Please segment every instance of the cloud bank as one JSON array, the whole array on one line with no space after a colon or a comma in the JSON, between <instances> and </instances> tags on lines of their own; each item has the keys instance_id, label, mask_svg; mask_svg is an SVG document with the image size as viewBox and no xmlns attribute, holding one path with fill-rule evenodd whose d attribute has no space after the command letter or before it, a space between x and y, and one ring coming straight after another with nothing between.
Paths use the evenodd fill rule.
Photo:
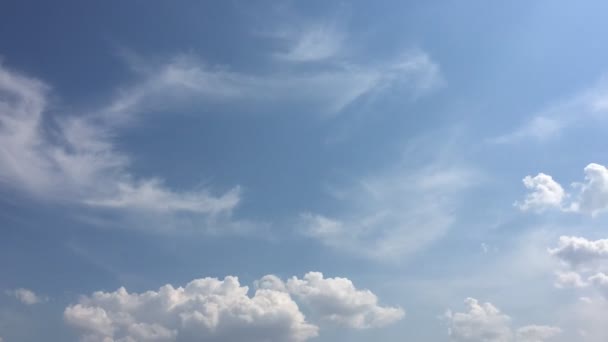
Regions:
<instances>
[{"instance_id":1,"label":"cloud bank","mask_svg":"<svg viewBox=\"0 0 608 342\"><path fill-rule=\"evenodd\" d=\"M396 308L379 307L374 294L366 290L357 290L349 279L341 278L324 278L321 273L312 272L305 275L303 279L292 278L285 282L270 274L257 281L253 295L249 295L249 288L240 284L238 278L229 276L221 280L214 278L195 279L183 287L164 286L157 290L140 293L129 293L124 287L112 292L96 292L89 296L84 296L75 304L68 306L63 313L66 323L80 332L81 341L179 341L183 342L204 340L219 342L240 341L245 340L255 342L293 342L306 341L318 335L319 329L317 325L309 323L296 302L300 301L311 309L311 317L329 321L353 328L365 328L380 327L403 318L403 310Z\"/></svg>"}]
</instances>

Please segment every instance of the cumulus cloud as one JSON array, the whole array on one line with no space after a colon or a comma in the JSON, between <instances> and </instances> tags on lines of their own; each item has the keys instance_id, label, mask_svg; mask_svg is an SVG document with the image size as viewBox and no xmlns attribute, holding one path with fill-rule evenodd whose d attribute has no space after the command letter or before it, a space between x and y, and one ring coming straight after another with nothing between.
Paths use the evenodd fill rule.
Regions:
<instances>
[{"instance_id":1,"label":"cumulus cloud","mask_svg":"<svg viewBox=\"0 0 608 342\"><path fill-rule=\"evenodd\" d=\"M560 260L562 267L566 269L566 273L561 271L556 272L558 278L556 282L560 287L587 288L597 291L595 293L608 299L608 239L590 240L581 237L561 236L557 247L548 249L550 254Z\"/></svg>"},{"instance_id":2,"label":"cumulus cloud","mask_svg":"<svg viewBox=\"0 0 608 342\"><path fill-rule=\"evenodd\" d=\"M46 297L38 295L31 290L23 288L19 288L14 290L8 291L6 293L11 296L15 298L24 304L29 305L39 304L48 300Z\"/></svg>"},{"instance_id":3,"label":"cumulus cloud","mask_svg":"<svg viewBox=\"0 0 608 342\"><path fill-rule=\"evenodd\" d=\"M576 199L572 204L572 210L575 211L590 214L594 216L608 208L608 170L605 166L594 163L591 163L584 168L585 177L585 181L581 183L575 183L575 188L578 188L579 192Z\"/></svg>"},{"instance_id":4,"label":"cumulus cloud","mask_svg":"<svg viewBox=\"0 0 608 342\"><path fill-rule=\"evenodd\" d=\"M568 236L560 236L557 247L548 249L549 253L568 265L575 267L587 267L591 264L603 260L608 260L608 239L590 240L582 237Z\"/></svg>"},{"instance_id":5,"label":"cumulus cloud","mask_svg":"<svg viewBox=\"0 0 608 342\"><path fill-rule=\"evenodd\" d=\"M81 341L214 341L291 342L306 341L318 335L318 326L308 322L296 301L300 301L311 309L311 318L316 316L355 328L380 327L400 319L404 314L400 309L377 306L377 297L368 290L357 290L350 280L342 278L323 278L321 273L310 272L301 280L295 277L285 282L273 275L265 276L256 282L256 288L250 296L248 286L242 286L236 277L229 276L221 280L214 278L195 279L183 287L164 286L157 290L140 293L129 293L124 287L112 292L96 292L89 296L82 296L78 303L68 306L64 313L65 322L80 331Z\"/></svg>"},{"instance_id":6,"label":"cumulus cloud","mask_svg":"<svg viewBox=\"0 0 608 342\"><path fill-rule=\"evenodd\" d=\"M535 210L540 211L554 207L560 208L565 197L565 192L560 184L554 181L552 177L543 173L540 173L533 177L527 176L523 179L523 183L526 188L531 191L526 197L522 203L515 203L522 210Z\"/></svg>"},{"instance_id":7,"label":"cumulus cloud","mask_svg":"<svg viewBox=\"0 0 608 342\"><path fill-rule=\"evenodd\" d=\"M259 288L252 296L248 296L248 287L241 285L236 277L226 277L225 279L207 278L193 280L184 287L163 286L157 291L149 291L142 293L129 293L123 287L114 292L96 292L91 296L81 298L78 304L67 307L64 314L67 323L81 331L83 341L163 341L233 341L244 340L264 342L269 341L305 341L317 335L318 328L307 322L296 304L287 293Z\"/></svg>"},{"instance_id":8,"label":"cumulus cloud","mask_svg":"<svg viewBox=\"0 0 608 342\"><path fill-rule=\"evenodd\" d=\"M448 332L452 341L461 342L537 342L546 341L562 332L558 327L533 325L521 327L514 331L511 326L511 318L489 302L481 303L472 297L465 300L466 312L453 312L449 309L446 313L446 317L448 322Z\"/></svg>"},{"instance_id":9,"label":"cumulus cloud","mask_svg":"<svg viewBox=\"0 0 608 342\"><path fill-rule=\"evenodd\" d=\"M376 176L362 179L351 186L339 190L342 195L335 199L343 202L345 210L331 215L316 213L302 213L300 220L302 234L318 240L329 247L365 257L380 260L391 260L417 252L446 233L455 219L454 212L458 207L458 199L468 189L482 179L476 171L464 166L446 166L439 163L432 163L416 170L399 168L388 172L382 172Z\"/></svg>"},{"instance_id":10,"label":"cumulus cloud","mask_svg":"<svg viewBox=\"0 0 608 342\"><path fill-rule=\"evenodd\" d=\"M574 212L595 216L608 209L608 170L605 166L595 163L590 163L584 168L585 178L583 182L577 183L572 183L573 191L570 193L565 192L561 185L555 181L548 174L540 173L536 177L526 176L523 180L525 187L530 191L522 203L515 203L523 211L529 210L540 211L550 208L555 208L567 212ZM566 200L570 197L570 201Z\"/></svg>"},{"instance_id":11,"label":"cumulus cloud","mask_svg":"<svg viewBox=\"0 0 608 342\"><path fill-rule=\"evenodd\" d=\"M348 278L324 278L323 274L318 272L309 272L301 279L294 277L283 283L274 278L263 277L259 285L263 288L281 289L288 292L307 307L317 316L326 321L353 328L359 329L376 328L391 324L403 318L405 313L401 308L393 307L383 307L378 304L378 298L370 290L358 290Z\"/></svg>"},{"instance_id":12,"label":"cumulus cloud","mask_svg":"<svg viewBox=\"0 0 608 342\"><path fill-rule=\"evenodd\" d=\"M238 186L218 197L206 190L179 192L168 188L160 178L138 178L129 171L129 157L114 146L113 137L117 122L108 120L105 111L85 115L52 117L46 116L48 87L38 80L24 76L0 66L0 166L0 181L3 185L21 188L33 195L44 199L65 201L96 207L107 207L148 211L185 212L208 215L229 214L239 202L240 196ZM129 113L122 110L121 115L128 117Z\"/></svg>"}]
</instances>

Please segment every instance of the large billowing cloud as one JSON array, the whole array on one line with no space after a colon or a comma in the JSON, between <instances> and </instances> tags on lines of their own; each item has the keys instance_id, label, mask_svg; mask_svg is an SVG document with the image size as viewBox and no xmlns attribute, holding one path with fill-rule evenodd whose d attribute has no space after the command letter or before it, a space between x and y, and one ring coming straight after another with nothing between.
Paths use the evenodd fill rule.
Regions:
<instances>
[{"instance_id":1,"label":"large billowing cloud","mask_svg":"<svg viewBox=\"0 0 608 342\"><path fill-rule=\"evenodd\" d=\"M537 176L526 176L523 181L526 188L531 191L526 197L522 203L515 203L523 211L530 210L541 211L549 208L553 208L568 212L575 212L595 216L608 209L608 170L605 166L595 163L590 163L584 168L585 178L584 182L573 184L573 192L569 193L565 192L561 185L550 176L540 172Z\"/></svg>"},{"instance_id":2,"label":"large billowing cloud","mask_svg":"<svg viewBox=\"0 0 608 342\"><path fill-rule=\"evenodd\" d=\"M314 315L319 317L323 320L358 329L381 327L395 322L403 318L404 312L401 308L393 307L383 307L378 304L378 299L375 294L368 290L358 290L348 278L324 278L323 274L318 272L308 272L301 280L294 276L285 283L271 275L260 279L259 286L287 291L312 311Z\"/></svg>"},{"instance_id":3,"label":"large billowing cloud","mask_svg":"<svg viewBox=\"0 0 608 342\"><path fill-rule=\"evenodd\" d=\"M446 314L449 326L448 330L451 340L457 342L539 342L546 341L562 332L560 328L549 326L532 325L521 327L514 331L511 326L511 318L489 302L481 303L477 300L473 298L466 298L465 303L467 308L465 312L453 312L449 310Z\"/></svg>"},{"instance_id":4,"label":"large billowing cloud","mask_svg":"<svg viewBox=\"0 0 608 342\"><path fill-rule=\"evenodd\" d=\"M257 287L251 296L247 286L241 286L237 278L229 276L224 279L206 278L193 280L184 287L163 286L159 290L140 293L129 293L124 287L112 292L96 292L89 296L82 297L77 304L71 305L65 309L64 316L67 323L80 331L82 341L207 341L224 342L235 341L268 342L291 342L306 341L318 335L318 327L308 321L295 301L300 301L310 307L312 318L326 319L355 328L379 327L394 322L403 316L402 309L380 307L374 294L366 290L357 290L350 280L341 278L324 279L321 274L312 272L305 275L304 279L292 278L285 283L275 276L266 276L256 282Z\"/></svg>"},{"instance_id":5,"label":"large billowing cloud","mask_svg":"<svg viewBox=\"0 0 608 342\"><path fill-rule=\"evenodd\" d=\"M548 208L555 207L561 207L563 201L566 193L559 183L555 182L551 176L541 173L533 177L527 175L523 180L524 186L531 191L526 197L522 203L515 204L522 210L529 210L531 209L541 211Z\"/></svg>"}]
</instances>

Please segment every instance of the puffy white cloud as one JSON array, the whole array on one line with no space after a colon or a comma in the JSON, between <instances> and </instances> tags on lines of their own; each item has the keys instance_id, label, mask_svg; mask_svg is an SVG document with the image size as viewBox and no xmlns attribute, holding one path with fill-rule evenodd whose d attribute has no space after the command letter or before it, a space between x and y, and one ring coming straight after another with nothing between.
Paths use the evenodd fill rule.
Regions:
<instances>
[{"instance_id":1,"label":"puffy white cloud","mask_svg":"<svg viewBox=\"0 0 608 342\"><path fill-rule=\"evenodd\" d=\"M515 333L511 327L511 318L489 302L481 303L477 300L473 298L468 298L464 301L467 308L466 312L457 312L447 311L446 316L448 323L448 332L452 341L461 342L540 342L545 341L555 336L561 332L560 328L549 326L530 325L519 328Z\"/></svg>"},{"instance_id":2,"label":"puffy white cloud","mask_svg":"<svg viewBox=\"0 0 608 342\"><path fill-rule=\"evenodd\" d=\"M243 340L265 342L278 341L304 341L317 335L318 328L307 322L296 304L287 293L268 289L257 289L252 297L248 295L248 287L240 285L236 277L226 277L225 279L207 278L193 280L184 287L163 286L157 291L149 291L142 293L129 293L123 287L114 292L96 292L91 296L81 298L78 304L67 307L64 314L66 322L82 331L83 340L138 341L234 341Z\"/></svg>"},{"instance_id":3,"label":"puffy white cloud","mask_svg":"<svg viewBox=\"0 0 608 342\"><path fill-rule=\"evenodd\" d=\"M500 310L490 303L479 303L475 298L466 298L465 303L467 308L467 312L458 312L454 313L449 310L446 314L449 326L448 331L450 337L453 341L464 342L507 342L512 340L513 334L510 327L510 317L500 312Z\"/></svg>"},{"instance_id":4,"label":"puffy white cloud","mask_svg":"<svg viewBox=\"0 0 608 342\"><path fill-rule=\"evenodd\" d=\"M19 288L14 290L8 291L6 293L11 296L14 297L24 304L28 305L32 305L44 302L48 300L47 298L36 294L36 293L28 289L23 288Z\"/></svg>"},{"instance_id":5,"label":"puffy white cloud","mask_svg":"<svg viewBox=\"0 0 608 342\"><path fill-rule=\"evenodd\" d=\"M585 178L585 182L581 183L576 183L575 186L580 189L576 200L572 204L572 210L579 212L591 214L593 216L608 209L608 170L605 166L594 163L591 163L584 168Z\"/></svg>"},{"instance_id":6,"label":"puffy white cloud","mask_svg":"<svg viewBox=\"0 0 608 342\"><path fill-rule=\"evenodd\" d=\"M523 183L526 188L531 191L526 197L522 203L515 203L522 210L534 210L541 211L551 207L560 208L565 197L565 192L561 185L554 181L552 177L543 173L540 173L533 177L527 176L523 179Z\"/></svg>"},{"instance_id":7,"label":"puffy white cloud","mask_svg":"<svg viewBox=\"0 0 608 342\"><path fill-rule=\"evenodd\" d=\"M355 287L351 280L344 278L324 278L323 274L318 272L309 272L301 279L294 277L286 282L286 290L323 319L328 321L358 329L381 327L395 322L403 318L405 313L401 308L393 307L384 307L379 305L377 296L369 290L360 290Z\"/></svg>"},{"instance_id":8,"label":"puffy white cloud","mask_svg":"<svg viewBox=\"0 0 608 342\"><path fill-rule=\"evenodd\" d=\"M584 182L578 183L573 183L573 191L569 193L565 191L560 184L553 180L551 176L540 172L536 177L526 176L523 180L525 187L530 191L522 203L515 203L522 210L529 210L542 211L549 208L557 208L565 212L575 212L595 216L608 209L608 170L605 166L595 163L590 163L584 168L585 178Z\"/></svg>"},{"instance_id":9,"label":"puffy white cloud","mask_svg":"<svg viewBox=\"0 0 608 342\"><path fill-rule=\"evenodd\" d=\"M556 277L557 277L556 281L555 286L559 288L578 288L585 287L588 285L583 279L579 273L575 272L556 272Z\"/></svg>"},{"instance_id":10,"label":"puffy white cloud","mask_svg":"<svg viewBox=\"0 0 608 342\"><path fill-rule=\"evenodd\" d=\"M575 267L585 267L600 260L608 259L608 239L593 240L589 240L585 238L572 236L560 236L557 247L548 249L549 253L569 265Z\"/></svg>"},{"instance_id":11,"label":"puffy white cloud","mask_svg":"<svg viewBox=\"0 0 608 342\"><path fill-rule=\"evenodd\" d=\"M516 341L521 342L542 342L561 334L562 330L560 328L551 326L529 325L517 329L516 337Z\"/></svg>"},{"instance_id":12,"label":"puffy white cloud","mask_svg":"<svg viewBox=\"0 0 608 342\"><path fill-rule=\"evenodd\" d=\"M359 329L385 326L402 318L404 312L398 308L382 307L378 305L376 296L370 291L356 289L350 280L343 278L324 278L321 273L312 272L305 275L303 279L292 278L285 282L273 275L268 275L255 282L257 288L250 297L248 286L241 286L237 278L229 276L224 279L206 278L193 280L184 287L163 286L159 290L140 293L129 293L124 287L112 292L96 292L89 296L82 297L79 302L66 308L64 314L67 323L80 331L82 341L201 341L229 341L290 342L305 341L318 335L318 327L307 320L295 301L299 301L310 309L310 316Z\"/></svg>"}]
</instances>

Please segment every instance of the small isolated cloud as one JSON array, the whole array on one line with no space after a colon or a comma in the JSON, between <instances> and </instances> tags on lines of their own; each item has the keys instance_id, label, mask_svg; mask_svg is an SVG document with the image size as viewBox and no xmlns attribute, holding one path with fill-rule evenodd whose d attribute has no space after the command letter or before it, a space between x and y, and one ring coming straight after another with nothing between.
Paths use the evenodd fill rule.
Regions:
<instances>
[{"instance_id":1,"label":"small isolated cloud","mask_svg":"<svg viewBox=\"0 0 608 342\"><path fill-rule=\"evenodd\" d=\"M563 201L565 196L565 192L559 183L555 182L552 177L543 173L540 173L533 177L527 176L523 179L523 183L526 188L531 191L526 197L522 203L516 203L516 206L525 211L530 210L542 211L548 208L561 207Z\"/></svg>"},{"instance_id":2,"label":"small isolated cloud","mask_svg":"<svg viewBox=\"0 0 608 342\"><path fill-rule=\"evenodd\" d=\"M558 183L549 175L540 172L537 176L526 176L523 180L525 187L530 191L526 196L523 202L517 202L514 204L523 211L530 210L540 212L550 208L554 208L566 212L573 212L595 216L608 209L608 170L605 166L595 163L590 163L584 168L585 178L583 182L571 184L573 189L571 193L565 192L562 186Z\"/></svg>"},{"instance_id":3,"label":"small isolated cloud","mask_svg":"<svg viewBox=\"0 0 608 342\"><path fill-rule=\"evenodd\" d=\"M256 282L256 288L251 296L247 286L242 286L236 277L229 276L221 280L214 278L195 279L183 287L164 286L157 290L140 293L129 293L124 287L112 292L96 292L89 296L84 296L75 304L68 306L63 313L66 323L79 331L82 341L199 341L230 342L235 341L268 342L293 342L306 341L317 336L319 331L318 326L308 321L297 304L299 300L310 308L312 318L329 319L354 328L380 327L400 319L403 315L402 310L377 306L375 294L365 290L357 290L349 279L341 278L323 278L321 273L310 272L301 280L295 277L285 282L273 275L266 276Z\"/></svg>"},{"instance_id":4,"label":"small isolated cloud","mask_svg":"<svg viewBox=\"0 0 608 342\"><path fill-rule=\"evenodd\" d=\"M308 25L296 31L283 31L277 35L284 41L287 47L284 51L275 53L276 58L287 61L296 62L314 62L326 60L335 56L341 52L343 42L345 38L345 34L338 28L336 24L317 24L313 25Z\"/></svg>"},{"instance_id":5,"label":"small isolated cloud","mask_svg":"<svg viewBox=\"0 0 608 342\"><path fill-rule=\"evenodd\" d=\"M531 325L522 327L513 332L511 325L511 318L507 315L503 313L490 302L480 303L477 299L471 298L465 300L466 312L453 312L449 310L445 314L448 324L448 333L452 341L459 342L541 342L546 341L562 332L560 328L549 326Z\"/></svg>"},{"instance_id":6,"label":"small isolated cloud","mask_svg":"<svg viewBox=\"0 0 608 342\"><path fill-rule=\"evenodd\" d=\"M18 288L18 289L7 291L6 293L11 296L15 298L24 304L29 305L39 304L48 300L46 297L41 296L37 294L31 290L23 288Z\"/></svg>"}]
</instances>

